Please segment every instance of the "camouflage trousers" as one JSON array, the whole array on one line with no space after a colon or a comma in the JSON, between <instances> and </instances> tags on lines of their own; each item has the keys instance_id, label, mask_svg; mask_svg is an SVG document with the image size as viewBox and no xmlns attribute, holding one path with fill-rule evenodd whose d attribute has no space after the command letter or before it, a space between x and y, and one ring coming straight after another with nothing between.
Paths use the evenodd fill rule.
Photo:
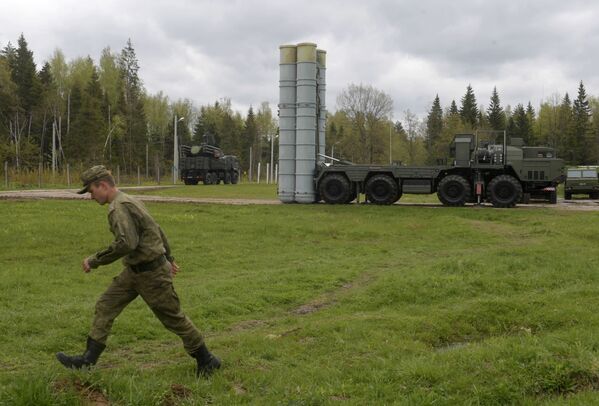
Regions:
<instances>
[{"instance_id":1,"label":"camouflage trousers","mask_svg":"<svg viewBox=\"0 0 599 406\"><path fill-rule=\"evenodd\" d=\"M192 353L203 344L203 339L200 333L189 318L181 311L179 299L173 287L170 269L170 264L167 262L158 268L152 271L136 273L127 267L117 276L113 280L111 284L98 300L95 309L95 315L89 335L93 339L101 343L105 344L114 321L124 308L139 295L145 301L156 316L166 328L180 337L187 352Z\"/></svg>"}]
</instances>

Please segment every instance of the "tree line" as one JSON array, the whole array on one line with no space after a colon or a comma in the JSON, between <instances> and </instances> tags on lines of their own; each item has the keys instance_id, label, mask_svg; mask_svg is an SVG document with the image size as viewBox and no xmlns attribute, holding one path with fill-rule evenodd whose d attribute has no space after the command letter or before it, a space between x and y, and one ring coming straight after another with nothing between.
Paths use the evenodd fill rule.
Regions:
<instances>
[{"instance_id":1,"label":"tree line","mask_svg":"<svg viewBox=\"0 0 599 406\"><path fill-rule=\"evenodd\" d=\"M198 144L208 136L228 154L238 155L243 171L249 171L249 163L270 162L271 148L276 162L278 152L277 121L267 101L260 103L256 111L251 106L245 115L232 109L231 100L225 98L197 108L190 99L171 100L162 92L148 94L139 75L140 66L130 39L119 53L105 47L96 63L90 56L67 60L59 48L39 70L22 34L14 47L11 42L0 48L0 162L9 161L15 168L62 167L69 163L82 166L103 163L129 173L141 168L168 170L172 167L174 130L176 125L180 144ZM556 148L558 155L571 164L597 164L599 160L599 118L599 100L588 96L581 80L575 97L555 94L543 101L536 111L531 102L502 107L499 91L495 87L487 105L479 105L472 86L468 85L458 104L454 99L444 106L438 96L433 99L425 117L419 117L408 109L399 120L392 120L393 100L388 94L369 85L349 84L337 97L337 110L328 113L326 131L326 154L360 163L436 164L446 160L453 135L461 132L506 130L508 137L522 137L527 145L546 145Z\"/></svg>"},{"instance_id":2,"label":"tree line","mask_svg":"<svg viewBox=\"0 0 599 406\"><path fill-rule=\"evenodd\" d=\"M543 101L537 111L531 103L502 106L498 89L494 88L487 106L479 105L472 86L468 85L459 105L453 100L443 108L438 94L433 100L425 118L420 118L407 109L401 121L392 122L393 101L388 94L369 85L349 85L337 98L338 111L330 115L327 126L327 153L333 153L353 162L382 164L397 161L407 164L434 164L446 162L449 154L449 146L454 135L458 133L478 131L490 138L501 137L504 130L508 138L522 138L527 146L549 146L555 148L558 155L571 165L595 165L599 163L599 100L588 96L582 80L578 87L576 96L573 101L568 92L564 95L555 94Z\"/></svg>"},{"instance_id":3,"label":"tree line","mask_svg":"<svg viewBox=\"0 0 599 406\"><path fill-rule=\"evenodd\" d=\"M37 168L39 164L59 169L68 164L84 166L103 163L129 173L147 167L152 174L158 166L163 171L172 168L175 124L180 144L193 144L203 142L208 133L226 153L239 156L243 170L248 171L251 150L253 163L270 159L270 142L276 136L277 126L269 104L262 102L256 112L251 106L245 117L233 111L230 99L222 99L210 105L195 107L190 99L171 100L162 92L148 94L139 75L140 65L130 39L118 54L106 46L97 62L88 56L67 61L62 50L56 49L51 58L38 69L25 37L21 34L15 47L10 43L0 48L0 162L8 161L18 169Z\"/></svg>"}]
</instances>

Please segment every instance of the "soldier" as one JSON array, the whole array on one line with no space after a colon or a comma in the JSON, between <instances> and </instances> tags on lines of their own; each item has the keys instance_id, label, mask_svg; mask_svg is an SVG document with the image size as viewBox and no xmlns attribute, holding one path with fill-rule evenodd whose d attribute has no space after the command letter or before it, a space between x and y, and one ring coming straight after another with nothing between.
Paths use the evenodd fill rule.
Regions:
<instances>
[{"instance_id":1,"label":"soldier","mask_svg":"<svg viewBox=\"0 0 599 406\"><path fill-rule=\"evenodd\" d=\"M87 170L80 176L84 187L77 193L82 194L89 192L94 200L101 205L109 203L108 218L111 230L115 237L114 242L107 248L83 260L83 271L87 273L100 266L109 264L122 257L125 268L113 281L96 303L94 319L87 340L87 350L80 356L68 356L61 352L56 354L58 360L67 368L79 369L94 365L103 351L114 320L128 304L140 295L167 329L175 333L182 339L185 350L197 361L196 376L208 375L220 367L220 360L209 352L199 331L181 309L179 300L172 283L172 276L176 275L179 268L171 254L170 248L164 233L141 202L118 190L112 175L104 166L98 165Z\"/></svg>"}]
</instances>

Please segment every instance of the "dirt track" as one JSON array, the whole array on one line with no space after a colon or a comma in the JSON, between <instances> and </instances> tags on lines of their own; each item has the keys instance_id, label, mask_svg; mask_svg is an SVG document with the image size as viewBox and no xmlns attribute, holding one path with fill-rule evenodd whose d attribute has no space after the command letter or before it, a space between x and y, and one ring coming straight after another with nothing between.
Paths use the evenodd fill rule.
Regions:
<instances>
[{"instance_id":1,"label":"dirt track","mask_svg":"<svg viewBox=\"0 0 599 406\"><path fill-rule=\"evenodd\" d=\"M76 193L77 189L51 189L43 190L29 190L7 191L0 192L0 200L35 200L48 199L71 200L90 200L90 194L80 195ZM266 205L281 204L280 200L270 199L272 200L260 199L236 199L214 198L169 197L163 196L141 195L134 195L140 200L148 202L171 202L180 203L213 204L244 205ZM166 187L151 187L124 187L120 189L125 191L139 189L148 190L166 188Z\"/></svg>"},{"instance_id":2,"label":"dirt track","mask_svg":"<svg viewBox=\"0 0 599 406\"><path fill-rule=\"evenodd\" d=\"M161 202L182 203L205 204L248 205L277 205L282 204L279 200L273 199L243 199L209 198L173 197L144 195L135 195L138 199L148 202ZM28 190L6 191L0 192L0 200L37 200L48 199L71 200L90 200L89 195L80 195L76 194L76 189L48 189L46 190ZM544 203L535 203L527 205L519 205L518 208L543 208L567 210L582 211L599 211L599 201L583 199L566 201L559 198L557 205L553 205ZM436 204L432 203L402 203L400 202L396 205L405 206L442 207L440 203ZM162 187L143 187L121 188L125 190L143 189L148 190L166 188L167 186Z\"/></svg>"}]
</instances>

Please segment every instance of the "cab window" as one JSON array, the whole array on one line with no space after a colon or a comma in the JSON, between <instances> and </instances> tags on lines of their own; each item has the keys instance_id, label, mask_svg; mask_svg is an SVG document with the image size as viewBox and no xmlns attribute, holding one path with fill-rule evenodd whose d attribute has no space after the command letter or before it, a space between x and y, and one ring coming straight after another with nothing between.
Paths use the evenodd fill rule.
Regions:
<instances>
[{"instance_id":1,"label":"cab window","mask_svg":"<svg viewBox=\"0 0 599 406\"><path fill-rule=\"evenodd\" d=\"M568 178L581 178L582 176L582 174L580 170L568 170Z\"/></svg>"}]
</instances>

